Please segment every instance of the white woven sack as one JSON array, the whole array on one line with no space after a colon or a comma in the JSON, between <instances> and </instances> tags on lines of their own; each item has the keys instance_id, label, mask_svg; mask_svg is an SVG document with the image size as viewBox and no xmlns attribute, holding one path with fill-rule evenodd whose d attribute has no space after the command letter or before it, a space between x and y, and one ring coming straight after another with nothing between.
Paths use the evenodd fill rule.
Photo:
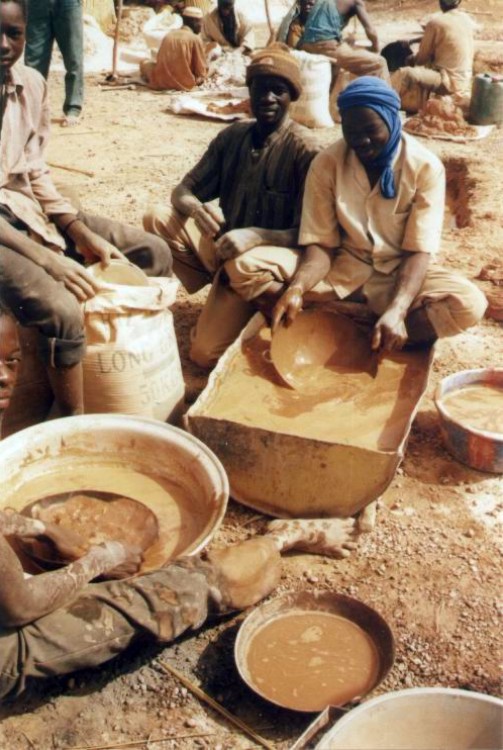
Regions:
<instances>
[{"instance_id":1,"label":"white woven sack","mask_svg":"<svg viewBox=\"0 0 503 750\"><path fill-rule=\"evenodd\" d=\"M85 303L84 310L87 348L83 363L84 375L84 405L86 413L119 413L140 415L166 421L184 397L184 384L172 315L169 308L175 301L178 281L173 279L145 277L145 286L106 283L98 294Z\"/></svg>"},{"instance_id":2,"label":"white woven sack","mask_svg":"<svg viewBox=\"0 0 503 750\"><path fill-rule=\"evenodd\" d=\"M303 91L299 100L291 104L290 114L293 119L306 126L312 128L332 127L334 123L330 113L329 101L332 76L332 68L330 60L326 56L313 54L301 51L293 51L292 53L299 63L301 71L301 80Z\"/></svg>"}]
</instances>

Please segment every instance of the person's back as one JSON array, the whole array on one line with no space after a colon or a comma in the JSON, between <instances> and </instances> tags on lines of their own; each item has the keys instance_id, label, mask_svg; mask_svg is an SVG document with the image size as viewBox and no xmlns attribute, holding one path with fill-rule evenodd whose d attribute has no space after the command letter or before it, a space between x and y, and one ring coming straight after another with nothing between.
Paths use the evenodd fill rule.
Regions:
<instances>
[{"instance_id":1,"label":"person's back","mask_svg":"<svg viewBox=\"0 0 503 750\"><path fill-rule=\"evenodd\" d=\"M427 25L425 34L433 33L435 37L435 45L432 63L435 67L446 71L455 90L465 90L469 85L472 75L474 52L474 24L470 17L462 11L455 9L445 13L436 14ZM421 64L420 50L416 59L416 64Z\"/></svg>"},{"instance_id":2,"label":"person's back","mask_svg":"<svg viewBox=\"0 0 503 750\"><path fill-rule=\"evenodd\" d=\"M199 83L199 79L205 75L206 66L204 48L202 41L192 30L185 26L182 29L170 32L164 37L159 50L156 64L151 71L149 82L150 87L157 90L175 89L188 91L192 89Z\"/></svg>"}]
</instances>

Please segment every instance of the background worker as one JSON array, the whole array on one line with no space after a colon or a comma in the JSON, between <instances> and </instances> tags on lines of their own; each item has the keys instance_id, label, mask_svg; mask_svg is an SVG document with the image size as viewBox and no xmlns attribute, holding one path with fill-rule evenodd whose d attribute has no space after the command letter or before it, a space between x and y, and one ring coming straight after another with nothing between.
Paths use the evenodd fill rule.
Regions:
<instances>
[{"instance_id":1,"label":"background worker","mask_svg":"<svg viewBox=\"0 0 503 750\"><path fill-rule=\"evenodd\" d=\"M107 219L79 212L56 190L44 159L50 124L47 84L39 73L21 63L26 29L26 5L24 0L0 0L0 110L3 114L0 135L0 298L22 325L33 327L39 332L39 349L61 416L81 413L83 409L82 361L85 350L83 317L80 303L93 296L100 287L80 263L100 261L107 265L112 258L125 259L123 254L151 275L159 276L171 274L171 253L165 242L138 229Z\"/></svg>"},{"instance_id":2,"label":"background worker","mask_svg":"<svg viewBox=\"0 0 503 750\"><path fill-rule=\"evenodd\" d=\"M282 249L276 253L276 265L261 263L251 253L241 265L242 279L234 281L233 288L246 299L248 290L259 280L263 285L262 298L278 299L272 317L274 329L283 320L292 321L305 301L326 304L335 299L365 303L376 320L372 333L372 349L394 350L402 348L407 342L427 344L440 337L452 336L480 321L487 305L484 295L471 282L430 262L440 247L445 197L445 170L438 157L412 137L402 132L399 114L400 100L391 87L375 77L362 77L352 82L337 99L342 120L343 138L319 154L312 163L306 183L299 239L302 250Z\"/></svg>"},{"instance_id":3,"label":"background worker","mask_svg":"<svg viewBox=\"0 0 503 750\"><path fill-rule=\"evenodd\" d=\"M172 250L175 272L189 293L193 293L212 283L210 292L192 335L191 358L200 366L211 367L235 338L254 312L255 305L238 295L234 288L234 277L242 260L253 249L273 260L277 247L296 247L304 181L311 161L319 149L311 141L308 130L290 121L288 114L290 103L298 98L301 91L299 65L285 45L275 45L256 53L247 69L247 77L254 120L235 123L218 134L199 162L183 179L171 195L171 207L157 206L144 217L144 228L165 238ZM218 198L222 212L215 209L210 202Z\"/></svg>"},{"instance_id":4,"label":"background worker","mask_svg":"<svg viewBox=\"0 0 503 750\"><path fill-rule=\"evenodd\" d=\"M206 78L208 71L204 46L200 36L202 25L203 14L200 9L192 6L186 6L182 11L183 25L181 29L168 32L163 39L157 55L156 61L145 60L140 63L140 73L147 82L149 87L156 90L168 90L189 91L202 83Z\"/></svg>"},{"instance_id":5,"label":"background worker","mask_svg":"<svg viewBox=\"0 0 503 750\"><path fill-rule=\"evenodd\" d=\"M250 53L255 47L255 36L253 26L242 11L235 8L235 0L218 0L217 7L205 16L203 22L202 37L204 42L215 42L225 49L229 48L239 50L246 54Z\"/></svg>"},{"instance_id":6,"label":"background worker","mask_svg":"<svg viewBox=\"0 0 503 750\"><path fill-rule=\"evenodd\" d=\"M357 76L372 75L389 80L386 62L379 54L379 43L377 33L367 12L364 0L297 0L283 20L278 30L277 39L296 49L318 54L325 54L333 60L340 69L346 70ZM371 44L370 50L354 47L342 40L342 33L352 17L358 18Z\"/></svg>"},{"instance_id":7,"label":"background worker","mask_svg":"<svg viewBox=\"0 0 503 750\"><path fill-rule=\"evenodd\" d=\"M82 0L28 0L28 20L26 34L25 64L34 68L46 79L48 79L54 41L56 41L62 55L65 69L65 93L62 126L72 126L79 122L82 110L84 91L84 54L83 9Z\"/></svg>"},{"instance_id":8,"label":"background worker","mask_svg":"<svg viewBox=\"0 0 503 750\"><path fill-rule=\"evenodd\" d=\"M467 98L470 94L473 71L474 47L474 24L469 15L457 9L462 0L440 0L441 13L436 14L427 22L418 52L407 59L405 67L401 67L392 77L392 84L402 100L402 108L409 112L418 112L432 94L449 95L458 94Z\"/></svg>"}]
</instances>

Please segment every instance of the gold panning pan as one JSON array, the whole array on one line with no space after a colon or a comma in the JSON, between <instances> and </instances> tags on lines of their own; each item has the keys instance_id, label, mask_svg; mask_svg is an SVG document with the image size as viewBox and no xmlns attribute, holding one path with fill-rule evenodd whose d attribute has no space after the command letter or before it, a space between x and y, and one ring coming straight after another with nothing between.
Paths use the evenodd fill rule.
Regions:
<instances>
[{"instance_id":1,"label":"gold panning pan","mask_svg":"<svg viewBox=\"0 0 503 750\"><path fill-rule=\"evenodd\" d=\"M393 664L395 648L392 632L383 618L369 606L353 598L327 591L303 591L285 594L256 608L242 623L235 645L235 660L240 675L250 688L267 700L282 707L303 712L318 712L330 705L339 706L367 695L383 680Z\"/></svg>"},{"instance_id":2,"label":"gold panning pan","mask_svg":"<svg viewBox=\"0 0 503 750\"><path fill-rule=\"evenodd\" d=\"M281 325L272 336L270 353L273 364L281 378L291 387L302 392L309 393L324 391L339 385L343 376L360 375L365 374L369 377L375 377L377 362L376 354L371 350L369 335L348 318L333 312L317 309L300 312L291 325Z\"/></svg>"},{"instance_id":3,"label":"gold panning pan","mask_svg":"<svg viewBox=\"0 0 503 750\"><path fill-rule=\"evenodd\" d=\"M82 540L83 552L87 552L90 547L108 541L119 541L144 553L159 539L159 525L156 515L142 502L112 493L83 491L57 494L35 502L22 509L21 513L27 517L39 519L45 523L50 523L74 533ZM59 554L48 540L41 539L19 539L16 544L43 570L51 570L72 561Z\"/></svg>"}]
</instances>

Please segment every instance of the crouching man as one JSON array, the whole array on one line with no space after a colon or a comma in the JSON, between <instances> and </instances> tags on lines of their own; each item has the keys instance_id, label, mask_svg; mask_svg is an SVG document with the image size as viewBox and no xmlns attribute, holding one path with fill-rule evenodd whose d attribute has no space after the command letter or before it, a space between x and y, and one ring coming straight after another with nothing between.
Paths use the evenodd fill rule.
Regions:
<instances>
[{"instance_id":1,"label":"crouching man","mask_svg":"<svg viewBox=\"0 0 503 750\"><path fill-rule=\"evenodd\" d=\"M308 168L318 150L309 140L308 130L290 121L288 114L289 104L299 97L301 91L299 65L284 45L274 45L256 54L246 71L254 120L235 123L222 131L212 142L200 161L183 179L171 195L171 207L157 207L144 217L144 228L165 238L172 250L175 272L189 293L197 292L211 281L212 285L208 298L192 335L191 358L200 366L212 366L238 334L255 310L253 299L263 291L260 279L242 294L240 265L248 258L267 259L273 264L283 248L296 248L304 183ZM219 198L221 213L210 203ZM234 284L239 279L239 294Z\"/></svg>"},{"instance_id":2,"label":"crouching man","mask_svg":"<svg viewBox=\"0 0 503 750\"><path fill-rule=\"evenodd\" d=\"M44 160L44 151L48 140L50 119L47 84L38 72L19 62L23 52L26 26L26 0L0 0L0 294L3 304L10 309L22 325L33 327L40 333L40 356L46 367L61 417L81 413L83 409L82 360L85 350L83 317L80 303L93 296L100 287L82 265L83 261L108 263L112 258L127 259L154 276L170 275L171 271L171 255L168 245L159 238L112 220L78 212L56 189Z\"/></svg>"},{"instance_id":3,"label":"crouching man","mask_svg":"<svg viewBox=\"0 0 503 750\"><path fill-rule=\"evenodd\" d=\"M458 9L462 0L439 0L440 12L433 15L426 25L417 53L409 57L404 65L392 75L392 85L401 97L402 108L408 112L413 113L421 110L431 95L458 95L469 98L473 72L474 48L474 35L475 25L469 15Z\"/></svg>"},{"instance_id":4,"label":"crouching man","mask_svg":"<svg viewBox=\"0 0 503 750\"><path fill-rule=\"evenodd\" d=\"M427 344L438 338L455 335L480 321L487 305L484 295L472 282L430 261L440 248L445 198L445 170L439 159L412 136L402 133L399 114L400 99L390 86L375 77L362 77L351 83L337 100L342 120L343 138L318 155L312 164L307 178L299 240L302 249L282 251L282 262L275 267L257 261L242 270L241 284L234 287L246 298L248 288L259 280L270 303L279 297L273 313L273 328L283 319L292 321L305 302L354 301L364 303L375 318L371 345L376 350L401 349L406 343Z\"/></svg>"},{"instance_id":5,"label":"crouching man","mask_svg":"<svg viewBox=\"0 0 503 750\"><path fill-rule=\"evenodd\" d=\"M206 78L208 70L204 45L200 37L203 14L199 7L187 6L182 10L183 26L180 30L171 31L166 34L162 42L157 55L156 61L145 60L140 63L140 73L150 88L157 90L165 90L190 91L202 83Z\"/></svg>"},{"instance_id":6,"label":"crouching man","mask_svg":"<svg viewBox=\"0 0 503 750\"><path fill-rule=\"evenodd\" d=\"M92 547L85 553L82 540L69 530L9 511L0 511L0 697L16 697L25 687L28 679L68 674L74 670L102 665L136 641L170 642L183 632L200 627L208 616L251 606L270 593L278 584L281 574L280 551L296 548L341 557L347 557L355 547L355 525L352 519L331 521L331 529L327 531L327 521L275 521L270 524L268 535L249 540L225 549L213 550L205 560L197 557L176 561L157 571L120 581L137 573L142 560L141 551L118 542L109 542ZM16 323L9 313L0 307L0 422L13 394L21 354ZM41 539L52 546L58 558L74 562L58 570L26 578L18 558L9 541ZM102 583L89 583L102 574L113 579Z\"/></svg>"}]
</instances>

